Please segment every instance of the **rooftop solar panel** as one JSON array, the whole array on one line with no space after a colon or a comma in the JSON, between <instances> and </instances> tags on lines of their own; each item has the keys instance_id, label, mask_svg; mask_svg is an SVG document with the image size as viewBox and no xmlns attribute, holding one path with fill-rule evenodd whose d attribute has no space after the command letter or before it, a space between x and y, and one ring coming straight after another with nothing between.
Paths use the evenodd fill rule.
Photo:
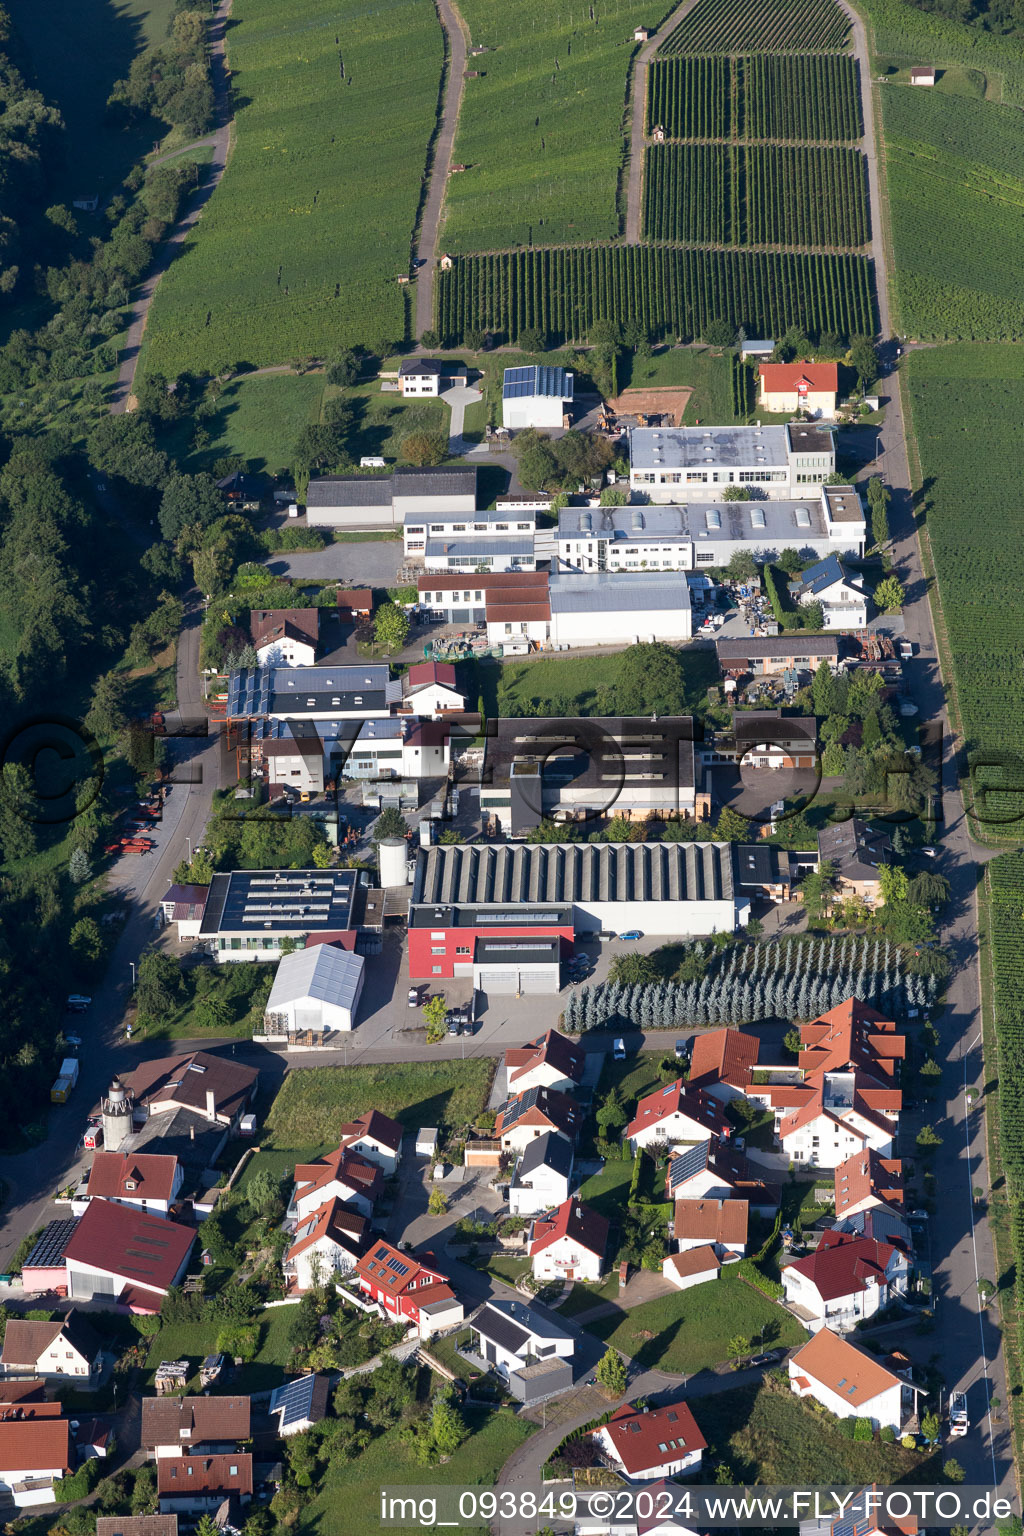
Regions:
<instances>
[{"instance_id":1,"label":"rooftop solar panel","mask_svg":"<svg viewBox=\"0 0 1024 1536\"><path fill-rule=\"evenodd\" d=\"M65 1250L77 1226L77 1217L49 1222L24 1262L24 1267L47 1267L59 1265L63 1260Z\"/></svg>"},{"instance_id":2,"label":"rooftop solar panel","mask_svg":"<svg viewBox=\"0 0 1024 1536\"><path fill-rule=\"evenodd\" d=\"M693 1177L706 1166L708 1150L710 1143L702 1142L689 1147L684 1151L670 1160L669 1166L670 1186L675 1188Z\"/></svg>"}]
</instances>

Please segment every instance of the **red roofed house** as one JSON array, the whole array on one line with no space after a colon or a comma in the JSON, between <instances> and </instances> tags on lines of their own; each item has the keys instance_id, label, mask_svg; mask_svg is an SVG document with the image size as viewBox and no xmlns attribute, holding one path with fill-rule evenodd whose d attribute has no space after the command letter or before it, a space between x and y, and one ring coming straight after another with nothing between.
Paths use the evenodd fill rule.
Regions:
<instances>
[{"instance_id":1,"label":"red roofed house","mask_svg":"<svg viewBox=\"0 0 1024 1536\"><path fill-rule=\"evenodd\" d=\"M700 1089L722 1102L744 1095L749 1087L758 1061L759 1039L735 1029L721 1028L694 1036L690 1065L689 1089Z\"/></svg>"},{"instance_id":2,"label":"red roofed house","mask_svg":"<svg viewBox=\"0 0 1024 1536\"><path fill-rule=\"evenodd\" d=\"M401 1155L403 1126L375 1108L339 1127L339 1144L342 1149L356 1154L380 1167L386 1176L396 1171Z\"/></svg>"},{"instance_id":3,"label":"red roofed house","mask_svg":"<svg viewBox=\"0 0 1024 1536\"><path fill-rule=\"evenodd\" d=\"M677 1248L680 1253L710 1244L718 1257L745 1256L748 1236L748 1205L746 1200L718 1199L680 1199L675 1202L673 1232Z\"/></svg>"},{"instance_id":4,"label":"red roofed house","mask_svg":"<svg viewBox=\"0 0 1024 1536\"><path fill-rule=\"evenodd\" d=\"M850 998L800 1028L801 1048L797 1063L811 1084L825 1072L855 1068L869 1072L872 1076L891 1085L898 1080L898 1064L906 1055L906 1039L898 1031L895 1023L856 998Z\"/></svg>"},{"instance_id":5,"label":"red roofed house","mask_svg":"<svg viewBox=\"0 0 1024 1536\"><path fill-rule=\"evenodd\" d=\"M826 1326L840 1332L850 1331L861 1319L871 1317L906 1289L908 1266L907 1256L895 1246L869 1238L828 1230L814 1253L785 1265L781 1271L786 1303L813 1333Z\"/></svg>"},{"instance_id":6,"label":"red roofed house","mask_svg":"<svg viewBox=\"0 0 1024 1536\"><path fill-rule=\"evenodd\" d=\"M867 1418L876 1430L887 1426L900 1433L906 1420L914 1411L918 1389L883 1365L876 1357L865 1352L826 1328L822 1328L788 1359L791 1390L801 1397L810 1396L839 1418Z\"/></svg>"},{"instance_id":7,"label":"red roofed house","mask_svg":"<svg viewBox=\"0 0 1024 1536\"><path fill-rule=\"evenodd\" d=\"M214 1513L225 1502L233 1498L243 1505L251 1500L253 1492L253 1469L251 1453L228 1452L224 1454L198 1455L159 1459L157 1463L157 1489L160 1514L175 1513L179 1515Z\"/></svg>"},{"instance_id":8,"label":"red roofed house","mask_svg":"<svg viewBox=\"0 0 1024 1536\"><path fill-rule=\"evenodd\" d=\"M505 1065L510 1098L534 1087L554 1088L569 1092L577 1088L582 1080L585 1063L585 1054L581 1046L554 1030L549 1031L524 1047L509 1048L505 1053Z\"/></svg>"},{"instance_id":9,"label":"red roofed house","mask_svg":"<svg viewBox=\"0 0 1024 1536\"><path fill-rule=\"evenodd\" d=\"M70 1474L72 1469L68 1419L53 1417L36 1417L0 1421L0 1496L6 1496L20 1509L55 1503L53 1480Z\"/></svg>"},{"instance_id":10,"label":"red roofed house","mask_svg":"<svg viewBox=\"0 0 1024 1536\"><path fill-rule=\"evenodd\" d=\"M118 1151L97 1151L94 1156L83 1201L73 1201L72 1209L80 1215L88 1202L99 1199L133 1207L150 1214L166 1216L182 1185L183 1175L177 1157L171 1155L126 1153Z\"/></svg>"},{"instance_id":11,"label":"red roofed house","mask_svg":"<svg viewBox=\"0 0 1024 1536\"><path fill-rule=\"evenodd\" d=\"M345 1274L354 1268L366 1245L367 1218L346 1206L337 1198L331 1199L296 1224L292 1243L283 1258L283 1271L288 1288L304 1292L328 1280L336 1273Z\"/></svg>"},{"instance_id":12,"label":"red roofed house","mask_svg":"<svg viewBox=\"0 0 1024 1536\"><path fill-rule=\"evenodd\" d=\"M570 1198L554 1211L534 1220L528 1247L534 1277L538 1279L598 1280L603 1272L609 1229L609 1222L594 1210Z\"/></svg>"},{"instance_id":13,"label":"red roofed house","mask_svg":"<svg viewBox=\"0 0 1024 1536\"><path fill-rule=\"evenodd\" d=\"M319 638L320 608L313 607L302 609L252 610L250 616L250 633L260 667L273 665L290 667L309 666L315 664Z\"/></svg>"},{"instance_id":14,"label":"red roofed house","mask_svg":"<svg viewBox=\"0 0 1024 1536\"><path fill-rule=\"evenodd\" d=\"M498 1112L494 1134L504 1149L521 1153L529 1142L548 1131L556 1133L573 1143L582 1123L582 1114L575 1100L559 1090L542 1087L532 1087L508 1099Z\"/></svg>"},{"instance_id":15,"label":"red roofed house","mask_svg":"<svg viewBox=\"0 0 1024 1536\"><path fill-rule=\"evenodd\" d=\"M465 1314L462 1303L457 1300L445 1275L435 1267L432 1255L424 1255L423 1261L382 1241L373 1243L356 1267L360 1290L380 1305L390 1321L407 1323L418 1331L422 1339L462 1322Z\"/></svg>"},{"instance_id":16,"label":"red roofed house","mask_svg":"<svg viewBox=\"0 0 1024 1536\"><path fill-rule=\"evenodd\" d=\"M626 1128L624 1135L631 1145L634 1153L655 1143L678 1144L730 1137L732 1128L725 1117L720 1104L700 1089L691 1090L684 1080L680 1079L656 1090L638 1101L635 1117Z\"/></svg>"},{"instance_id":17,"label":"red roofed house","mask_svg":"<svg viewBox=\"0 0 1024 1536\"><path fill-rule=\"evenodd\" d=\"M610 1465L631 1481L645 1481L693 1472L699 1467L707 1444L688 1405L680 1401L661 1408L638 1411L626 1405L616 1411L606 1424L590 1432Z\"/></svg>"},{"instance_id":18,"label":"red roofed house","mask_svg":"<svg viewBox=\"0 0 1024 1536\"><path fill-rule=\"evenodd\" d=\"M141 1443L148 1458L154 1460L230 1452L237 1442L251 1438L251 1402L248 1396L191 1394L183 1397L175 1395L142 1398Z\"/></svg>"},{"instance_id":19,"label":"red roofed house","mask_svg":"<svg viewBox=\"0 0 1024 1536\"><path fill-rule=\"evenodd\" d=\"M663 1260L662 1275L679 1289L684 1290L719 1278L721 1263L712 1245L706 1244L668 1255Z\"/></svg>"},{"instance_id":20,"label":"red roofed house","mask_svg":"<svg viewBox=\"0 0 1024 1536\"><path fill-rule=\"evenodd\" d=\"M339 616L348 623L358 619L368 619L372 617L373 609L373 589L339 589L336 594L336 599Z\"/></svg>"},{"instance_id":21,"label":"red roofed house","mask_svg":"<svg viewBox=\"0 0 1024 1536\"><path fill-rule=\"evenodd\" d=\"M106 1200L91 1200L64 1252L69 1296L81 1300L101 1299L127 1306L132 1312L156 1314L167 1291L180 1281L186 1270L196 1233L191 1229L161 1217L152 1216Z\"/></svg>"},{"instance_id":22,"label":"red roofed house","mask_svg":"<svg viewBox=\"0 0 1024 1536\"><path fill-rule=\"evenodd\" d=\"M778 1133L781 1148L793 1162L831 1170L852 1156L873 1150L885 1158L891 1155L902 1094L897 1090L866 1089L861 1082L862 1074L851 1072L831 1072L826 1074L805 1105L782 1117ZM878 1099L878 1107L870 1101Z\"/></svg>"},{"instance_id":23,"label":"red roofed house","mask_svg":"<svg viewBox=\"0 0 1024 1536\"><path fill-rule=\"evenodd\" d=\"M343 1146L310 1164L296 1166L294 1187L287 1213L288 1219L303 1220L333 1198L348 1203L365 1216L370 1217L383 1183L380 1166Z\"/></svg>"},{"instance_id":24,"label":"red roofed house","mask_svg":"<svg viewBox=\"0 0 1024 1536\"><path fill-rule=\"evenodd\" d=\"M886 1207L902 1212L904 1204L904 1188L901 1160L884 1158L871 1150L851 1157L835 1168L835 1214L837 1219L855 1216L880 1207Z\"/></svg>"},{"instance_id":25,"label":"red roofed house","mask_svg":"<svg viewBox=\"0 0 1024 1536\"><path fill-rule=\"evenodd\" d=\"M780 1203L780 1191L777 1185L768 1184L745 1156L730 1143L702 1142L686 1148L669 1158L665 1180L666 1194L669 1200L682 1199L692 1200L714 1198L746 1201L752 1213L774 1219Z\"/></svg>"},{"instance_id":26,"label":"red roofed house","mask_svg":"<svg viewBox=\"0 0 1024 1536\"><path fill-rule=\"evenodd\" d=\"M467 698L457 689L455 666L449 663L424 662L412 665L402 680L402 709L418 715L437 718L451 712L464 712Z\"/></svg>"},{"instance_id":27,"label":"red roofed house","mask_svg":"<svg viewBox=\"0 0 1024 1536\"><path fill-rule=\"evenodd\" d=\"M759 370L760 382L759 407L772 413L787 414L802 411L813 417L834 418L836 409L838 388L838 369L836 363L818 363L797 362L792 364L762 363Z\"/></svg>"}]
</instances>

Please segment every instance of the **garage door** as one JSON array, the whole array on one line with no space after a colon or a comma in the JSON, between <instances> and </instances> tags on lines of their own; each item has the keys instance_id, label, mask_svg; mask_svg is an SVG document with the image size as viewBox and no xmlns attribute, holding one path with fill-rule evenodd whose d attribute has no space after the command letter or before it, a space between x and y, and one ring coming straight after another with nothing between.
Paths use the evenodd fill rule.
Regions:
<instances>
[{"instance_id":1,"label":"garage door","mask_svg":"<svg viewBox=\"0 0 1024 1536\"><path fill-rule=\"evenodd\" d=\"M518 990L518 972L514 970L480 970L478 984L480 989L489 994L514 995Z\"/></svg>"},{"instance_id":2,"label":"garage door","mask_svg":"<svg viewBox=\"0 0 1024 1536\"><path fill-rule=\"evenodd\" d=\"M559 967L548 967L539 971L521 971L520 976L520 991L527 994L556 994L559 989Z\"/></svg>"}]
</instances>

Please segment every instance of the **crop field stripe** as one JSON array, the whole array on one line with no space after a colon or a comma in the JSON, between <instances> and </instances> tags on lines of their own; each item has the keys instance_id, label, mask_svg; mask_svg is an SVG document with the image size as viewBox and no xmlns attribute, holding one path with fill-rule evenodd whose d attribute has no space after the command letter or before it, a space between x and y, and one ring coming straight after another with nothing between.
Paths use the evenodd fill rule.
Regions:
<instances>
[{"instance_id":1,"label":"crop field stripe","mask_svg":"<svg viewBox=\"0 0 1024 1536\"><path fill-rule=\"evenodd\" d=\"M850 22L834 0L775 0L769 5L762 0L700 0L699 4L681 21L660 50L663 55L733 52L843 51L848 43Z\"/></svg>"},{"instance_id":2,"label":"crop field stripe","mask_svg":"<svg viewBox=\"0 0 1024 1536\"><path fill-rule=\"evenodd\" d=\"M760 140L802 140L825 143L853 143L863 134L857 61L850 55L811 54L755 55L731 58L713 55L677 55L653 59L648 74L647 134L662 126L668 140L743 139Z\"/></svg>"}]
</instances>

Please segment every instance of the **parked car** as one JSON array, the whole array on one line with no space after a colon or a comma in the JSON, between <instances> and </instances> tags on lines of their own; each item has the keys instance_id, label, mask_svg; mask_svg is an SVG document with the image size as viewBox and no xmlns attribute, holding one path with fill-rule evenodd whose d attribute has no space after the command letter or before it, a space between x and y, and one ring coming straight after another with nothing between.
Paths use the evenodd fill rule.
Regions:
<instances>
[{"instance_id":1,"label":"parked car","mask_svg":"<svg viewBox=\"0 0 1024 1536\"><path fill-rule=\"evenodd\" d=\"M774 1350L757 1354L749 1359L748 1364L751 1367L759 1367L773 1365L781 1358L785 1351L779 1350Z\"/></svg>"},{"instance_id":2,"label":"parked car","mask_svg":"<svg viewBox=\"0 0 1024 1536\"><path fill-rule=\"evenodd\" d=\"M938 850L933 847L927 846L920 849L923 855L930 858L937 858Z\"/></svg>"},{"instance_id":3,"label":"parked car","mask_svg":"<svg viewBox=\"0 0 1024 1536\"><path fill-rule=\"evenodd\" d=\"M617 936L620 941L628 942L637 941L643 938L643 933L637 929L631 929L621 933Z\"/></svg>"},{"instance_id":4,"label":"parked car","mask_svg":"<svg viewBox=\"0 0 1024 1536\"><path fill-rule=\"evenodd\" d=\"M617 1061L624 1061L626 1057L626 1052L624 1039L620 1037L615 1039L613 1045L613 1058Z\"/></svg>"},{"instance_id":5,"label":"parked car","mask_svg":"<svg viewBox=\"0 0 1024 1536\"><path fill-rule=\"evenodd\" d=\"M66 1045L73 1049L79 1049L82 1045L82 1037L76 1034L70 1033L65 1033L64 1038Z\"/></svg>"},{"instance_id":6,"label":"parked car","mask_svg":"<svg viewBox=\"0 0 1024 1536\"><path fill-rule=\"evenodd\" d=\"M966 1435L970 1427L966 1395L962 1392L952 1392L949 1399L949 1432L952 1437L961 1437Z\"/></svg>"},{"instance_id":7,"label":"parked car","mask_svg":"<svg viewBox=\"0 0 1024 1536\"><path fill-rule=\"evenodd\" d=\"M416 987L412 987L408 989L407 1004L410 1007L418 1007L420 1004L420 989Z\"/></svg>"},{"instance_id":8,"label":"parked car","mask_svg":"<svg viewBox=\"0 0 1024 1536\"><path fill-rule=\"evenodd\" d=\"M65 1006L66 1011L76 1013L84 1011L92 1004L92 997L79 994L72 994L67 997Z\"/></svg>"},{"instance_id":9,"label":"parked car","mask_svg":"<svg viewBox=\"0 0 1024 1536\"><path fill-rule=\"evenodd\" d=\"M674 1054L677 1061L687 1061L691 1059L693 1044L692 1039L687 1038L685 1039L680 1039L675 1042Z\"/></svg>"}]
</instances>

